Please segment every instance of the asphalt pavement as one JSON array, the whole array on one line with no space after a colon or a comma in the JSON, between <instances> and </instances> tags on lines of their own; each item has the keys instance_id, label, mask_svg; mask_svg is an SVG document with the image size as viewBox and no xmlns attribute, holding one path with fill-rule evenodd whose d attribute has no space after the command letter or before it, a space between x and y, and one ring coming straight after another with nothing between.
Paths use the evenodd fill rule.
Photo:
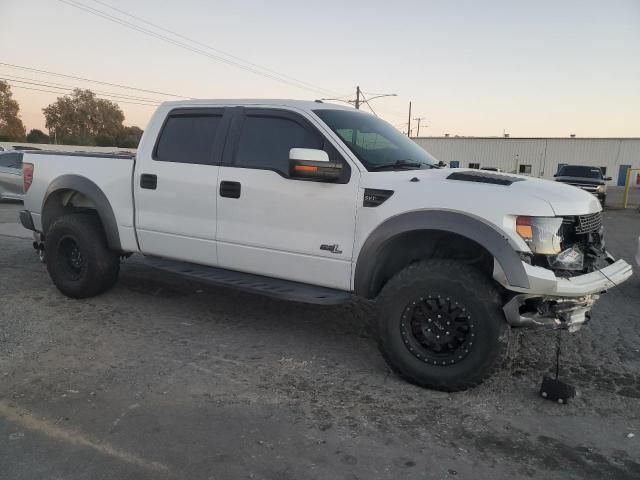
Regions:
<instances>
[{"instance_id":1,"label":"asphalt pavement","mask_svg":"<svg viewBox=\"0 0 640 480\"><path fill-rule=\"evenodd\" d=\"M367 320L353 315L351 306L327 307L289 303L205 285L149 269L133 259L124 263L118 285L106 294L86 300L71 300L58 293L33 251L28 233L15 224L20 204L0 203L0 478L10 480L59 479L216 479L516 479L640 479L640 279L638 275L602 297L588 326L566 338L561 375L578 388L578 396L566 406L542 400L537 393L542 375L553 369L554 333L536 330L511 332L509 359L500 373L477 389L453 394L425 390L404 382L390 372L378 353ZM608 246L614 255L632 261L640 232L640 214L634 210L611 210L605 213Z\"/></svg>"}]
</instances>

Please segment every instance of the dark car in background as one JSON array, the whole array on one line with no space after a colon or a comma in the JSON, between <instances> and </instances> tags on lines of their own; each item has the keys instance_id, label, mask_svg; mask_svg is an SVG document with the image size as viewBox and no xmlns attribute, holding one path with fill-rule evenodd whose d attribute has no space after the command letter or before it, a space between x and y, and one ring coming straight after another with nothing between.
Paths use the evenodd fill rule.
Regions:
<instances>
[{"instance_id":1,"label":"dark car in background","mask_svg":"<svg viewBox=\"0 0 640 480\"><path fill-rule=\"evenodd\" d=\"M23 200L23 187L22 164L23 153L19 151L8 150L0 152L0 200Z\"/></svg>"},{"instance_id":2,"label":"dark car in background","mask_svg":"<svg viewBox=\"0 0 640 480\"><path fill-rule=\"evenodd\" d=\"M580 165L562 165L554 176L558 182L566 183L580 188L598 197L603 207L605 207L607 190L606 182L611 180L611 177L604 177L602 171L599 167Z\"/></svg>"}]
</instances>

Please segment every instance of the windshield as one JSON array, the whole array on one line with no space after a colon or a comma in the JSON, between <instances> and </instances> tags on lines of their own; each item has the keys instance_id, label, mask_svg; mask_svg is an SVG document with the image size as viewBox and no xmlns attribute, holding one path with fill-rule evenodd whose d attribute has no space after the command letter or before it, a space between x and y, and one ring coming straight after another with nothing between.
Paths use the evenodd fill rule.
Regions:
<instances>
[{"instance_id":1,"label":"windshield","mask_svg":"<svg viewBox=\"0 0 640 480\"><path fill-rule=\"evenodd\" d=\"M406 169L437 168L438 164L437 160L411 140L385 121L363 112L345 110L323 109L314 111L331 130L336 133L369 171L387 169Z\"/></svg>"},{"instance_id":2,"label":"windshield","mask_svg":"<svg viewBox=\"0 0 640 480\"><path fill-rule=\"evenodd\" d=\"M601 169L597 167L579 166L562 166L558 173L558 176L582 177L589 178L598 179L602 179L602 173Z\"/></svg>"}]
</instances>

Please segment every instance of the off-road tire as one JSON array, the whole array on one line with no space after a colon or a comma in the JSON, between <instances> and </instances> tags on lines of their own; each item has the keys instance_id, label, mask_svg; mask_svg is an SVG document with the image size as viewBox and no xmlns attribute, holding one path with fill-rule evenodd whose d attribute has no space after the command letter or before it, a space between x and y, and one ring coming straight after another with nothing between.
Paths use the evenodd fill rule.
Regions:
<instances>
[{"instance_id":1,"label":"off-road tire","mask_svg":"<svg viewBox=\"0 0 640 480\"><path fill-rule=\"evenodd\" d=\"M392 370L410 382L420 386L445 391L461 391L477 386L499 369L507 352L509 328L504 317L500 295L492 280L473 267L459 262L443 259L436 259L415 263L402 270L389 280L383 288L378 298L379 309L377 321L378 347ZM429 342L433 333L426 333L426 327L433 327L433 323L425 324L427 316L435 321L438 313L460 327L460 335L464 340L448 336L458 346L454 348L450 343L436 348L444 348L444 357L438 357L442 352L432 350L430 344L426 347L424 342ZM443 324L437 328L450 328ZM416 338L423 339L422 344ZM444 336L442 330L437 331Z\"/></svg>"},{"instance_id":2,"label":"off-road tire","mask_svg":"<svg viewBox=\"0 0 640 480\"><path fill-rule=\"evenodd\" d=\"M119 255L109 249L102 225L98 217L94 214L77 213L64 215L55 221L47 231L45 240L46 266L52 281L63 294L72 298L85 298L95 296L106 291L113 286L118 277L120 266ZM68 255L70 248L76 255Z\"/></svg>"}]
</instances>

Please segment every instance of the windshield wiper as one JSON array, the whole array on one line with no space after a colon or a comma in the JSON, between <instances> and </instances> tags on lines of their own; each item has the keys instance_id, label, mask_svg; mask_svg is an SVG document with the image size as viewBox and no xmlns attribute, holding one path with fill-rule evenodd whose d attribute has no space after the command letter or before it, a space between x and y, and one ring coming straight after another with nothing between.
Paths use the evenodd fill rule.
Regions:
<instances>
[{"instance_id":1,"label":"windshield wiper","mask_svg":"<svg viewBox=\"0 0 640 480\"><path fill-rule=\"evenodd\" d=\"M416 162L408 160L396 160L398 161L372 166L369 171L377 171L389 169L420 168L424 166L428 167L433 168L433 166L429 164L420 162Z\"/></svg>"}]
</instances>

